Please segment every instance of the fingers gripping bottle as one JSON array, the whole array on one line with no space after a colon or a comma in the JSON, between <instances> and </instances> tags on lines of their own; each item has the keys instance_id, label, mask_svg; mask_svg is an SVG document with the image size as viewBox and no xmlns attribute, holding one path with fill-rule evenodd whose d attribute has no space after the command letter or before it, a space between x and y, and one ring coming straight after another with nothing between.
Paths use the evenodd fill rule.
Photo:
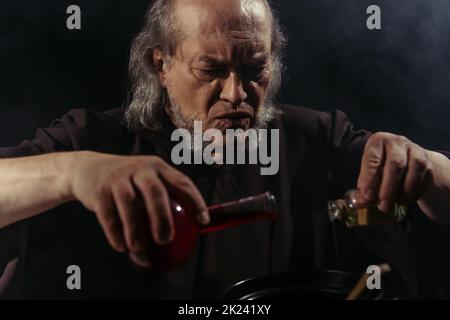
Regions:
<instances>
[{"instance_id":1,"label":"fingers gripping bottle","mask_svg":"<svg viewBox=\"0 0 450 320\"><path fill-rule=\"evenodd\" d=\"M271 193L267 192L260 195L245 198L209 207L210 223L205 226L199 225L195 217L196 212L191 212L173 200L171 202L175 231L174 239L169 243L165 245L157 245L152 242L147 252L151 264L149 271L163 272L172 270L179 266L188 259L194 250L195 246L200 235L205 234L240 225L247 224L263 220L275 221L278 217L277 208L275 198Z\"/></svg>"}]
</instances>

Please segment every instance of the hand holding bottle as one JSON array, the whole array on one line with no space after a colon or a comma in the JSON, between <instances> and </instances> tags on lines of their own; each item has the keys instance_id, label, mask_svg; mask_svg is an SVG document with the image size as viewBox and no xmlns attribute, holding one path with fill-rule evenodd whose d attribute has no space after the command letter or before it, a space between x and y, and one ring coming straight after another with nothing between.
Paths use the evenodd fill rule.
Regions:
<instances>
[{"instance_id":1,"label":"hand holding bottle","mask_svg":"<svg viewBox=\"0 0 450 320\"><path fill-rule=\"evenodd\" d=\"M142 268L152 271L161 272L169 271L179 266L189 258L193 251L200 235L221 230L227 228L255 222L262 220L274 220L278 218L275 198L271 193L267 192L262 194L208 207L211 222L207 225L199 225L195 218L195 213L184 207L174 200L171 201L172 216L174 224L175 234L174 238L168 243L164 245L160 245L150 241L148 247L147 254L150 264Z\"/></svg>"},{"instance_id":2,"label":"hand holding bottle","mask_svg":"<svg viewBox=\"0 0 450 320\"><path fill-rule=\"evenodd\" d=\"M157 157L151 156L119 156L86 151L73 153L68 181L71 199L80 201L87 209L95 213L110 244L114 249L120 252L127 252L134 263L144 267L150 267L150 260L148 256L148 248L151 242L162 245L171 241L175 235L175 228L169 194L175 194L179 203L191 213L195 223L208 224L209 218L206 205L200 193L189 178Z\"/></svg>"},{"instance_id":3,"label":"hand holding bottle","mask_svg":"<svg viewBox=\"0 0 450 320\"><path fill-rule=\"evenodd\" d=\"M363 154L360 173L357 185L361 196L368 202L375 203L381 212L389 212L393 210L396 203L404 205L419 200L430 185L433 174L433 163L430 161L427 150L413 143L404 137L388 133L375 133L369 139L367 143Z\"/></svg>"},{"instance_id":4,"label":"hand holding bottle","mask_svg":"<svg viewBox=\"0 0 450 320\"><path fill-rule=\"evenodd\" d=\"M367 202L375 202L380 212L391 212L397 204L406 205L410 203L417 202L423 213L433 220L442 224L450 224L450 161L444 154L425 149L402 136L380 132L372 135L367 142L362 159L361 170L358 180L358 189Z\"/></svg>"}]
</instances>

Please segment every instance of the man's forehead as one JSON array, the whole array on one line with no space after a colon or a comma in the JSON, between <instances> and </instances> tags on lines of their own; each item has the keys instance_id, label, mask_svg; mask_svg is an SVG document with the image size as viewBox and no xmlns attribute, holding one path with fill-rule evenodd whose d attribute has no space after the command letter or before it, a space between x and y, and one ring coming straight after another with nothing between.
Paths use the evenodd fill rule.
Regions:
<instances>
[{"instance_id":1,"label":"man's forehead","mask_svg":"<svg viewBox=\"0 0 450 320\"><path fill-rule=\"evenodd\" d=\"M212 65L221 64L219 65L226 64L233 62L250 62L264 64L270 60L270 51L264 45L250 46L235 45L221 49L210 43L212 50L202 49L198 47L187 56L186 57L189 62L198 62Z\"/></svg>"},{"instance_id":2,"label":"man's forehead","mask_svg":"<svg viewBox=\"0 0 450 320\"><path fill-rule=\"evenodd\" d=\"M191 61L196 61L200 58L204 61L219 61L223 59L230 60L252 58L265 58L270 51L271 39L271 16L264 1L256 0L178 0L175 9L175 15L178 26L182 31L184 41L180 42L182 49L181 55Z\"/></svg>"},{"instance_id":3,"label":"man's forehead","mask_svg":"<svg viewBox=\"0 0 450 320\"><path fill-rule=\"evenodd\" d=\"M271 26L271 16L268 8L264 0L177 0L175 7L175 16L178 26L186 37L196 37L217 34L218 37L229 37L238 40L240 39L244 41L250 38L270 38Z\"/></svg>"}]
</instances>

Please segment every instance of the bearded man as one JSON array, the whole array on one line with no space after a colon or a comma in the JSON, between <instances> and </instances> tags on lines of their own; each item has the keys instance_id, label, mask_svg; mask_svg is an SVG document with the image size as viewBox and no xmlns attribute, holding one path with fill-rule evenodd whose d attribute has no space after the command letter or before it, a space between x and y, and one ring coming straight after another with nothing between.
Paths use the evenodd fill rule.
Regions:
<instances>
[{"instance_id":1,"label":"bearded man","mask_svg":"<svg viewBox=\"0 0 450 320\"><path fill-rule=\"evenodd\" d=\"M432 223L437 231L450 221L450 160L441 153L425 149L403 137L388 133L371 133L355 130L342 111L320 112L300 107L275 103L283 69L281 56L285 41L277 19L266 0L157 0L150 7L142 29L133 42L130 59L130 77L132 81L132 98L126 110L118 109L102 112L89 109L75 109L46 128L38 130L35 137L14 147L0 149L0 229L0 294L6 298L141 298L164 299L214 298L236 281L268 273L270 225L265 223L249 224L202 236L189 260L171 273L145 273L130 266L128 256L139 266L152 267L146 251L152 241L159 245L170 243L176 233L170 207L170 197L176 197L180 204L194 213L200 224L209 223L208 205L214 204L270 191L277 197L279 217L273 240L272 261L274 272L299 268L336 268L361 272L370 264L387 261L403 279L414 298L426 295L422 290L425 277L420 272L419 261L431 254L419 233L421 222ZM274 175L261 175L260 164L214 165L175 165L170 157L174 144L170 136L175 129L193 130L195 121L202 121L202 130L253 129L279 130L279 170ZM389 212L397 202L414 206L404 222L350 230L336 224L336 241L326 211L327 200L342 196L345 190L359 188L366 201L375 202L381 212ZM82 269L83 290L77 292L66 289L66 268L73 263ZM448 260L444 244L440 250L433 248L433 258ZM448 278L441 278L432 291L437 294Z\"/></svg>"}]
</instances>

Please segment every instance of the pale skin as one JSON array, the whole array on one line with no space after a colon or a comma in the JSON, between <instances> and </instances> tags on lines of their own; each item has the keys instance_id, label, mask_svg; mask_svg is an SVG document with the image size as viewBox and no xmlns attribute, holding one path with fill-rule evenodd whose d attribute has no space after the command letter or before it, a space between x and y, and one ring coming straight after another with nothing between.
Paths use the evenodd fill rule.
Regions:
<instances>
[{"instance_id":1,"label":"pale skin","mask_svg":"<svg viewBox=\"0 0 450 320\"><path fill-rule=\"evenodd\" d=\"M89 210L95 213L112 248L120 252L128 252L135 263L145 266L151 266L145 254L150 237L158 244L168 243L175 234L169 206L170 195L176 194L178 201L197 215L199 223L207 224L209 219L206 203L190 179L157 157L149 156L121 156L83 151L10 159L0 159L0 180L4 187L0 188L0 228L33 216L66 202L75 200L80 202ZM232 0L178 0L176 7L176 21L183 29L184 36L178 45L175 55L169 59L156 47L153 52L152 63L158 71L161 84L166 87L171 97L177 104L186 118L203 120L205 129L214 127L222 130L232 127L249 128L255 115L263 104L270 80L271 72L270 20L263 4L258 1ZM367 200L377 201L380 210L387 211L398 201L408 203L417 202L423 211L430 219L442 223L450 223L450 162L444 155L422 148L403 137L387 133L374 133L368 141L362 159L358 185Z\"/></svg>"}]
</instances>

